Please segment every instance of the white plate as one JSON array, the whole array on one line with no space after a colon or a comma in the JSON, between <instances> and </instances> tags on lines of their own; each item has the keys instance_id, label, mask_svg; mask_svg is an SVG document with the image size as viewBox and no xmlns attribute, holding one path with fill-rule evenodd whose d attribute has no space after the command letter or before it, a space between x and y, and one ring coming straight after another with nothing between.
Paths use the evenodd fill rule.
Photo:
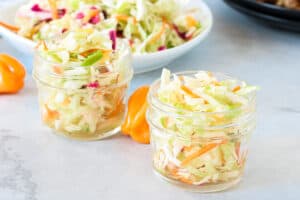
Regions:
<instances>
[{"instance_id":1,"label":"white plate","mask_svg":"<svg viewBox=\"0 0 300 200\"><path fill-rule=\"evenodd\" d=\"M190 3L189 7L195 7L200 9L201 13L200 20L204 28L203 32L193 39L189 41L184 44L171 49L164 50L159 52L142 54L137 54L133 55L133 64L135 73L141 73L149 71L166 66L168 64L175 59L185 54L200 43L203 39L204 40L209 33L212 27L213 19L211 11L207 5L201 0L195 0ZM33 52L35 45L34 41L29 40L18 35L0 26L0 34L10 42L12 46L13 46L18 50L29 56L33 56ZM4 12L2 9L0 12Z\"/></svg>"}]
</instances>

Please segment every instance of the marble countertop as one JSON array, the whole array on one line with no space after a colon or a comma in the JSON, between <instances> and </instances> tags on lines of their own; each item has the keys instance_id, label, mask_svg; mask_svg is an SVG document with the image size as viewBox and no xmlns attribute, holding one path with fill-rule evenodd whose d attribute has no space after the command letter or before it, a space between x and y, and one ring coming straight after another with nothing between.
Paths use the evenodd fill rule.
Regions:
<instances>
[{"instance_id":1,"label":"marble countertop","mask_svg":"<svg viewBox=\"0 0 300 200\"><path fill-rule=\"evenodd\" d=\"M266 27L232 10L221 1L207 1L214 13L215 23L211 35L199 46L190 53L178 59L170 65L175 72L190 69L202 69L227 73L261 87L258 96L258 125L251 142L250 153L245 175L242 182L236 187L225 192L210 194L200 194L187 192L161 181L152 173L150 146L137 144L125 137L119 135L107 140L95 142L81 142L68 140L53 134L41 123L37 101L37 92L31 76L27 76L25 89L18 95L0 96L0 200L79 200L86 199L90 200L103 199L109 200L124 199L158 199L167 200L182 199L186 200L195 199L218 199L223 200L246 199L300 199L300 92L300 35ZM160 70L134 76L130 91L144 84L149 84L160 75ZM0 52L10 53L24 62L30 68L31 60L10 47L4 40L0 39Z\"/></svg>"}]
</instances>

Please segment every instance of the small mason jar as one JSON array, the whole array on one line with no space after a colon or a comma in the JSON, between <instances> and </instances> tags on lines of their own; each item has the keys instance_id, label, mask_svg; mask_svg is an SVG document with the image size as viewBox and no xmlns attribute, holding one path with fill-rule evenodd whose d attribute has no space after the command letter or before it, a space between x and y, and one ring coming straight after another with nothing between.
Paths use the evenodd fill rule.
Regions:
<instances>
[{"instance_id":1,"label":"small mason jar","mask_svg":"<svg viewBox=\"0 0 300 200\"><path fill-rule=\"evenodd\" d=\"M256 101L255 92L252 92L248 105L237 109L223 112L195 112L184 110L179 110L174 107L161 102L157 96L157 92L160 86L160 79L151 86L148 96L149 107L147 113L147 120L150 127L152 151L153 151L153 166L155 174L166 181L188 190L198 192L213 192L225 190L239 183L243 174L248 151L248 145L249 139L255 127L255 113ZM222 74L213 74L220 80L233 79ZM183 72L176 75L192 76L197 72ZM169 128L164 124L169 123Z\"/></svg>"},{"instance_id":2,"label":"small mason jar","mask_svg":"<svg viewBox=\"0 0 300 200\"><path fill-rule=\"evenodd\" d=\"M77 63L67 63L65 64L50 62L46 59L37 51L35 57L33 76L37 84L40 109L43 122L57 133L73 139L84 140L99 140L113 135L119 132L121 124L123 120L125 112L125 98L128 87L133 75L133 71L131 63L131 54L128 45L118 40L118 49L113 52L111 61L100 65L91 66L91 70L102 70L102 72L96 76L92 76L89 74L84 74L84 68ZM110 65L119 65L119 71L115 72L108 72L107 69ZM68 71L61 71L62 66Z\"/></svg>"}]
</instances>

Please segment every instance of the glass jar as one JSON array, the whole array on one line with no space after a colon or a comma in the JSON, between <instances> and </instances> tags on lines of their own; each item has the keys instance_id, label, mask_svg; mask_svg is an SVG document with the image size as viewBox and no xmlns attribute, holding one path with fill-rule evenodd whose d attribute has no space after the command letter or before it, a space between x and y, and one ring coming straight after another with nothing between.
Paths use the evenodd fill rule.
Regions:
<instances>
[{"instance_id":1,"label":"glass jar","mask_svg":"<svg viewBox=\"0 0 300 200\"><path fill-rule=\"evenodd\" d=\"M255 107L256 105L255 92L251 95L248 105L237 109L224 112L195 112L184 110L179 110L172 106L165 104L158 99L157 92L160 86L160 79L151 86L148 97L149 108L147 114L147 120L150 127L151 139L151 143L153 151L153 166L155 174L167 181L188 190L199 192L213 192L227 189L237 184L241 179L244 169L248 151L248 145L249 139L255 127ZM220 80L233 79L222 74L213 74ZM184 72L177 75L192 76L197 72ZM170 124L173 128L168 128L165 123Z\"/></svg>"},{"instance_id":2,"label":"glass jar","mask_svg":"<svg viewBox=\"0 0 300 200\"><path fill-rule=\"evenodd\" d=\"M105 70L101 74L93 77L89 74L84 74L84 68L75 63L70 63L64 64L64 68L69 70L61 72L62 64L58 63L50 62L43 57L39 52L36 52L34 65L33 76L37 83L40 108L43 122L57 133L70 138L81 140L98 140L118 133L125 114L125 96L133 75L133 70L131 64L131 55L128 45L119 41L118 43L119 49L113 52L113 56L119 59L113 59L109 62L104 64L93 66L91 70ZM110 65L119 65L121 66L118 72L105 72ZM101 85L97 82L101 80ZM114 83L111 83L113 79Z\"/></svg>"}]
</instances>

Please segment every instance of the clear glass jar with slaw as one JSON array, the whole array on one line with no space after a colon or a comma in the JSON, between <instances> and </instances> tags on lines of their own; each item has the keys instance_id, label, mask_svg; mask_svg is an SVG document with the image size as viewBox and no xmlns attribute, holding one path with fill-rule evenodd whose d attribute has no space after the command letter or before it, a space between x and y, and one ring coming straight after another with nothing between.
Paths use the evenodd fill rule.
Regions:
<instances>
[{"instance_id":1,"label":"clear glass jar with slaw","mask_svg":"<svg viewBox=\"0 0 300 200\"><path fill-rule=\"evenodd\" d=\"M249 138L255 127L255 107L256 102L255 95L256 87L250 86L243 82L221 74L206 72L185 72L171 75L170 71L163 70L162 78L152 85L148 97L149 109L146 117L150 127L152 150L153 148L153 165L155 173L163 179L189 190L200 192L211 192L225 190L237 184L241 179L244 170L248 149Z\"/></svg>"},{"instance_id":2,"label":"clear glass jar with slaw","mask_svg":"<svg viewBox=\"0 0 300 200\"><path fill-rule=\"evenodd\" d=\"M108 31L101 32L91 29L87 30L83 29L77 32L71 32L58 38L41 43L37 48L35 59L33 75L37 83L39 94L39 103L43 122L56 132L63 135L74 139L85 140L98 140L112 135L118 133L125 113L125 104L124 100L126 92L133 74L133 70L131 64L131 57L129 45L121 40L116 40L113 33Z\"/></svg>"}]
</instances>

